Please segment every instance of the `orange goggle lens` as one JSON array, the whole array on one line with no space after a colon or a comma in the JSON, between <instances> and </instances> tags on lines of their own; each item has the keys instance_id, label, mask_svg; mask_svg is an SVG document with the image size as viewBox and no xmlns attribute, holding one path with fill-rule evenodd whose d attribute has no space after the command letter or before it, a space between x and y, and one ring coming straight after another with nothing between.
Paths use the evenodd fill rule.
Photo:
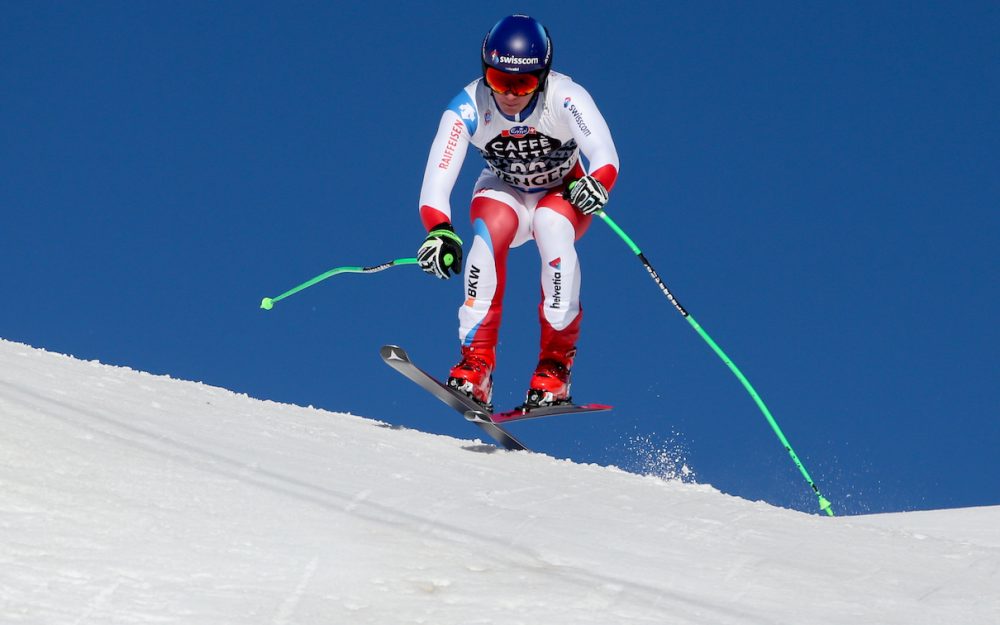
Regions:
<instances>
[{"instance_id":1,"label":"orange goggle lens","mask_svg":"<svg viewBox=\"0 0 1000 625\"><path fill-rule=\"evenodd\" d=\"M500 94L511 93L518 96L528 95L536 91L539 86L539 81L538 76L528 73L521 74L504 72L488 66L485 73L485 78L488 85L492 90Z\"/></svg>"}]
</instances>

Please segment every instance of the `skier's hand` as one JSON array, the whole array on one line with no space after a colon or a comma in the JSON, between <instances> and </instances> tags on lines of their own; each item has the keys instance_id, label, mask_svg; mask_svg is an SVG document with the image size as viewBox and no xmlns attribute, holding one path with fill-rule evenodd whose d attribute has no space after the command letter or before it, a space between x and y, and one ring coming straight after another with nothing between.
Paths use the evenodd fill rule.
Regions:
<instances>
[{"instance_id":1,"label":"skier's hand","mask_svg":"<svg viewBox=\"0 0 1000 625\"><path fill-rule=\"evenodd\" d=\"M417 253L418 262L422 270L441 279L447 279L461 272L462 262L462 242L449 222L444 222L432 228Z\"/></svg>"},{"instance_id":2,"label":"skier's hand","mask_svg":"<svg viewBox=\"0 0 1000 625\"><path fill-rule=\"evenodd\" d=\"M590 215L602 209L608 201L608 192L602 183L592 176L586 176L571 183L564 196L571 204L585 215Z\"/></svg>"}]
</instances>

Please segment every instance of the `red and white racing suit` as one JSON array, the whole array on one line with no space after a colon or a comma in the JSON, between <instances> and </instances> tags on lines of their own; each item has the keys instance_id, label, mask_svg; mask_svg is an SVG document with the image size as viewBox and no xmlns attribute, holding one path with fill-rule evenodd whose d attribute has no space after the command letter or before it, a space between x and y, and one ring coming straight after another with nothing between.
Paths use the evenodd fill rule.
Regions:
<instances>
[{"instance_id":1,"label":"red and white racing suit","mask_svg":"<svg viewBox=\"0 0 1000 625\"><path fill-rule=\"evenodd\" d=\"M467 253L464 273L465 299L459 310L459 337L463 346L477 348L476 353L495 353L501 317L508 250L534 238L541 257L541 281L543 298L539 308L542 353L566 353L576 346L582 312L580 304L581 270L574 243L585 232L592 218L582 214L561 197L567 183L585 175L580 152L587 158L590 173L610 191L617 177L619 160L608 126L587 91L567 76L551 71L544 88L519 115L508 117L500 111L488 86L480 78L467 85L452 101L444 113L430 151L420 195L420 216L427 230L443 222L451 222L450 196L470 144L478 148L487 163L475 186L470 210L474 239Z\"/></svg>"}]
</instances>

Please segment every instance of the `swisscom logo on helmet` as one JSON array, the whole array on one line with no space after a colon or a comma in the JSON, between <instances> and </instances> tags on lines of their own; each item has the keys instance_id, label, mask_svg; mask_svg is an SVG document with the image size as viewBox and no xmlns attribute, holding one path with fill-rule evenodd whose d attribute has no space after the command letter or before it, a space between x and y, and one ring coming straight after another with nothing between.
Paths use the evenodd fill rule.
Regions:
<instances>
[{"instance_id":1,"label":"swisscom logo on helmet","mask_svg":"<svg viewBox=\"0 0 1000 625\"><path fill-rule=\"evenodd\" d=\"M491 53L491 60L493 64L522 65L536 65L540 63L539 57L527 57L501 56L495 48Z\"/></svg>"}]
</instances>

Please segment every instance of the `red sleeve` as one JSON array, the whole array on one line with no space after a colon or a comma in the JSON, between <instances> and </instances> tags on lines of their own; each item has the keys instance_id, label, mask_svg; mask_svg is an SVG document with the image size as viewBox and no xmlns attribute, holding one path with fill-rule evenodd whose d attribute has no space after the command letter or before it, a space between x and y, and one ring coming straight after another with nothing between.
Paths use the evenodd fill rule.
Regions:
<instances>
[{"instance_id":1,"label":"red sleeve","mask_svg":"<svg viewBox=\"0 0 1000 625\"><path fill-rule=\"evenodd\" d=\"M419 210L421 220L426 230L430 232L432 228L442 223L446 222L450 223L451 221L449 217L439 210L427 205L422 205Z\"/></svg>"},{"instance_id":2,"label":"red sleeve","mask_svg":"<svg viewBox=\"0 0 1000 625\"><path fill-rule=\"evenodd\" d=\"M617 169L613 165L609 164L601 167L591 174L597 180L602 183L606 189L610 191L612 187L615 183L618 175Z\"/></svg>"}]
</instances>

